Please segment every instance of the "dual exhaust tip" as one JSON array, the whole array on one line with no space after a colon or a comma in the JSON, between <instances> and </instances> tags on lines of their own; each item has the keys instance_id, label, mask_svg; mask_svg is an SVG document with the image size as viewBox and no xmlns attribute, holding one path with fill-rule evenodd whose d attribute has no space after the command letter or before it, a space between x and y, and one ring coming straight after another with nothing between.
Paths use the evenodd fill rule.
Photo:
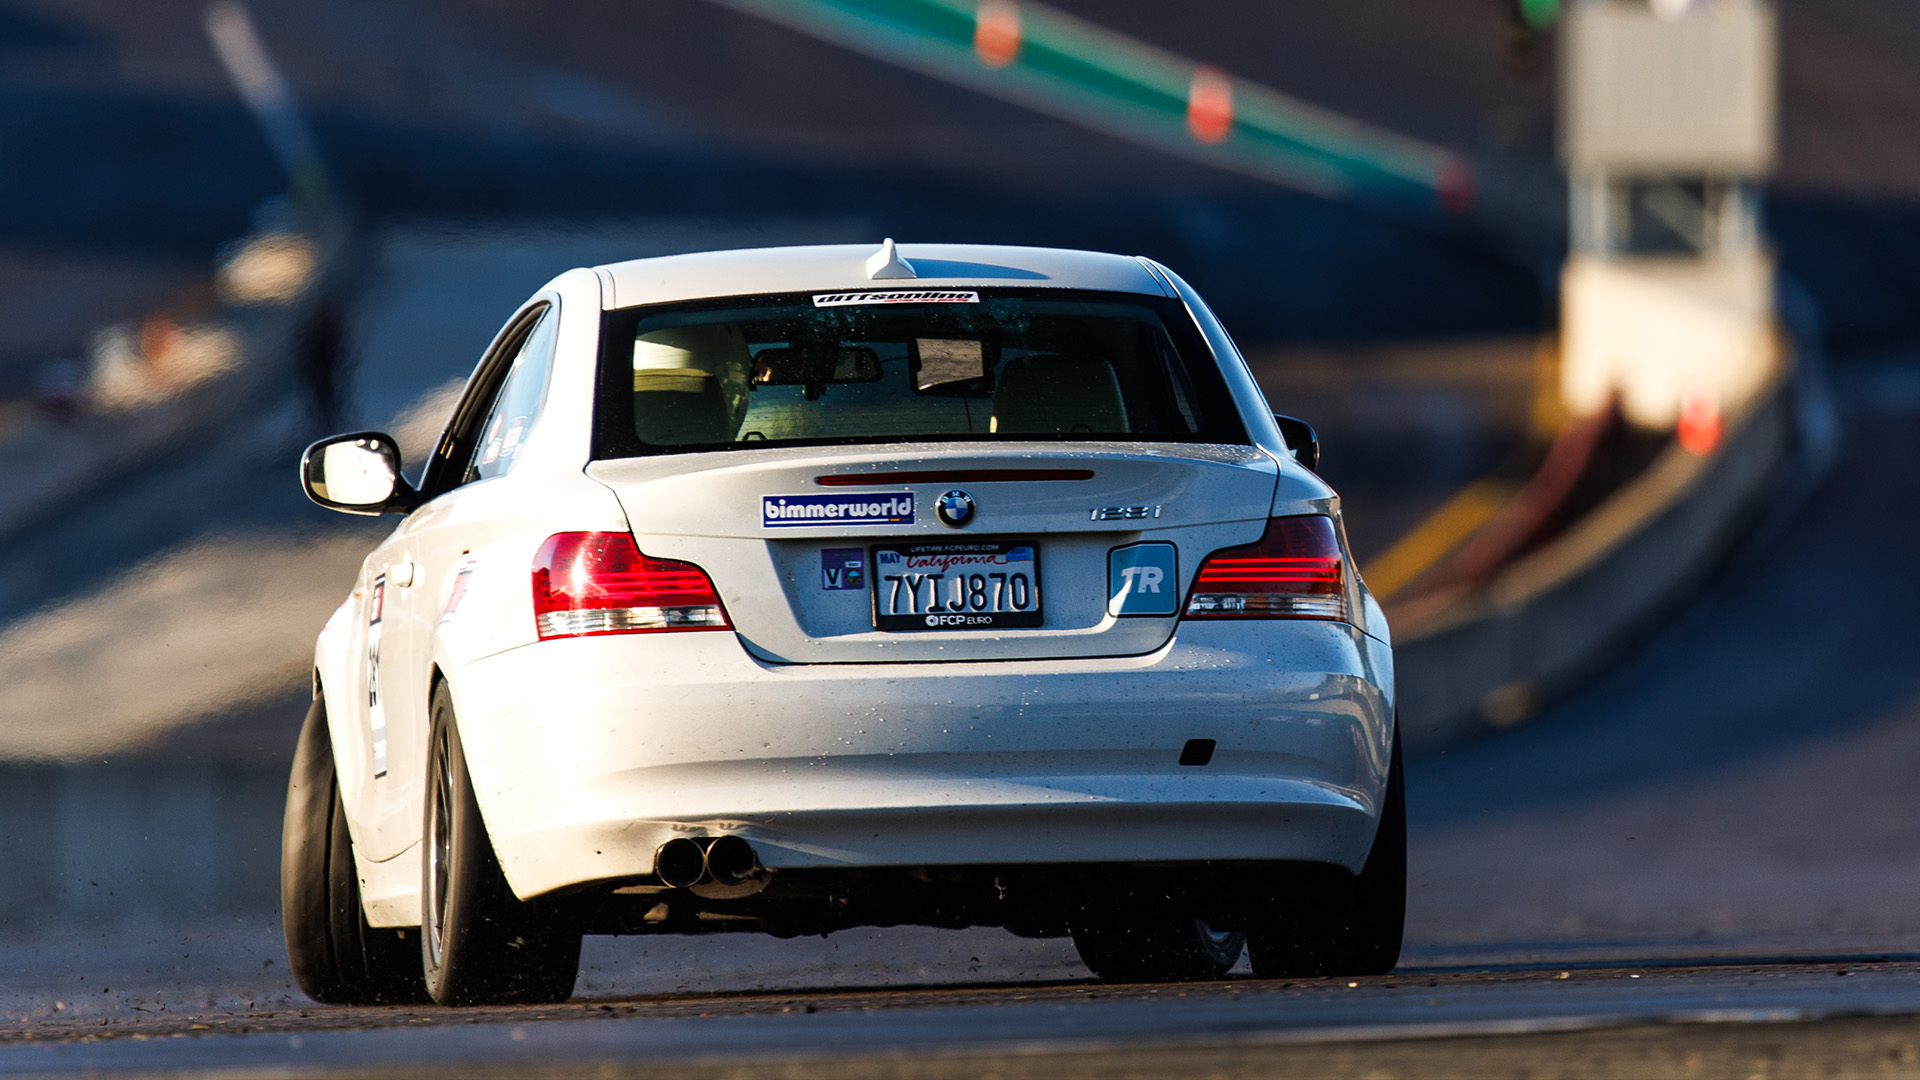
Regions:
<instances>
[{"instance_id":1,"label":"dual exhaust tip","mask_svg":"<svg viewBox=\"0 0 1920 1080\"><path fill-rule=\"evenodd\" d=\"M687 888L708 882L728 886L746 883L762 872L761 864L751 844L742 837L730 834L711 838L676 837L663 844L656 854L656 874L665 886Z\"/></svg>"}]
</instances>

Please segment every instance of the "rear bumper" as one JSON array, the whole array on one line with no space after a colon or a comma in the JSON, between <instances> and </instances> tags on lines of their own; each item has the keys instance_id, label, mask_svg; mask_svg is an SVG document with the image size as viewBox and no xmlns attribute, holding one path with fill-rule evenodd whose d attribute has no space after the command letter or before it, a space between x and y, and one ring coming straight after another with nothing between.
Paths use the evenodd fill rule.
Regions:
<instances>
[{"instance_id":1,"label":"rear bumper","mask_svg":"<svg viewBox=\"0 0 1920 1080\"><path fill-rule=\"evenodd\" d=\"M1390 662L1384 646L1341 623L1186 623L1170 645L1145 656L1051 661L878 665L772 665L753 659L727 632L639 635L548 641L488 657L452 672L451 684L482 811L509 879L522 896L651 873L657 847L675 835L743 834L770 868L1299 859L1358 868L1370 847L1390 756ZM1214 739L1217 749L1204 767L1176 763L1188 739Z\"/></svg>"}]
</instances>

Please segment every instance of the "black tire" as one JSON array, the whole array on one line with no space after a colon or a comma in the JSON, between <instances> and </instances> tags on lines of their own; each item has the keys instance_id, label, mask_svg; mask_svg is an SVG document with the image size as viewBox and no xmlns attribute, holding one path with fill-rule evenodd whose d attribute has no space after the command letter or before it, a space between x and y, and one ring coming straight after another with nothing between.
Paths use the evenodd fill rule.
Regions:
<instances>
[{"instance_id":1,"label":"black tire","mask_svg":"<svg viewBox=\"0 0 1920 1080\"><path fill-rule=\"evenodd\" d=\"M1401 951L1405 916L1407 839L1405 794L1400 740L1396 726L1386 795L1374 844L1360 874L1331 879L1320 889L1302 889L1292 899L1273 898L1267 917L1248 927L1249 958L1256 975L1266 978L1385 975L1395 967Z\"/></svg>"},{"instance_id":2,"label":"black tire","mask_svg":"<svg viewBox=\"0 0 1920 1080\"><path fill-rule=\"evenodd\" d=\"M365 920L351 839L340 794L323 699L315 697L302 727L291 773L283 829L281 880L283 927L291 969L301 990L319 1002L350 1005L415 1003L427 1000L413 931L370 927Z\"/></svg>"},{"instance_id":3,"label":"black tire","mask_svg":"<svg viewBox=\"0 0 1920 1080\"><path fill-rule=\"evenodd\" d=\"M577 924L556 903L518 900L505 878L478 809L449 693L443 683L434 690L423 833L423 928L421 944L428 993L439 1004L557 1003L571 996L578 972L582 936Z\"/></svg>"},{"instance_id":4,"label":"black tire","mask_svg":"<svg viewBox=\"0 0 1920 1080\"><path fill-rule=\"evenodd\" d=\"M1074 921L1070 928L1073 942L1083 962L1103 981L1166 982L1211 980L1224 976L1239 960L1245 941L1244 933L1213 931L1205 921L1168 913L1145 911L1130 915L1121 913L1084 916Z\"/></svg>"}]
</instances>

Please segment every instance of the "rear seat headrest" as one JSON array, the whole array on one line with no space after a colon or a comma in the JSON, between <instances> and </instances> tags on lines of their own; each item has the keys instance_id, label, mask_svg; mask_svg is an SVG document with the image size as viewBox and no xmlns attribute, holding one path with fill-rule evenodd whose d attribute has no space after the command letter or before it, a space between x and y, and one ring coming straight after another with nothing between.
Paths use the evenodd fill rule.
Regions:
<instances>
[{"instance_id":1,"label":"rear seat headrest","mask_svg":"<svg viewBox=\"0 0 1920 1080\"><path fill-rule=\"evenodd\" d=\"M634 425L636 434L643 442L666 445L680 445L730 442L735 434L731 411L719 381L705 372L693 369L637 371L634 378Z\"/></svg>"},{"instance_id":2,"label":"rear seat headrest","mask_svg":"<svg viewBox=\"0 0 1920 1080\"><path fill-rule=\"evenodd\" d=\"M1131 430L1118 382L1110 362L1093 355L1035 354L1010 359L1001 367L994 390L991 429L996 434L1062 434L1080 432L1095 434L1125 434Z\"/></svg>"}]
</instances>

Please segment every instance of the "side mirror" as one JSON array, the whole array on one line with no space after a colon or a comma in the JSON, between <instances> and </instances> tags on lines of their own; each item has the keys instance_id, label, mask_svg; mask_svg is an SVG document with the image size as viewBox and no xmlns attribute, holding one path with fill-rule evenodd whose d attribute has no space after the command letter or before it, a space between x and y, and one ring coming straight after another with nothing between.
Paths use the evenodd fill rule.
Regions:
<instances>
[{"instance_id":1,"label":"side mirror","mask_svg":"<svg viewBox=\"0 0 1920 1080\"><path fill-rule=\"evenodd\" d=\"M418 504L417 494L401 475L402 463L400 449L391 437L381 432L364 432L326 438L308 447L301 460L301 481L308 497L321 506L347 513L375 516L390 512L408 512Z\"/></svg>"},{"instance_id":2,"label":"side mirror","mask_svg":"<svg viewBox=\"0 0 1920 1080\"><path fill-rule=\"evenodd\" d=\"M1316 471L1320 458L1320 447L1318 438L1312 427L1303 421L1287 416L1275 414L1274 418L1295 460L1310 471Z\"/></svg>"}]
</instances>

